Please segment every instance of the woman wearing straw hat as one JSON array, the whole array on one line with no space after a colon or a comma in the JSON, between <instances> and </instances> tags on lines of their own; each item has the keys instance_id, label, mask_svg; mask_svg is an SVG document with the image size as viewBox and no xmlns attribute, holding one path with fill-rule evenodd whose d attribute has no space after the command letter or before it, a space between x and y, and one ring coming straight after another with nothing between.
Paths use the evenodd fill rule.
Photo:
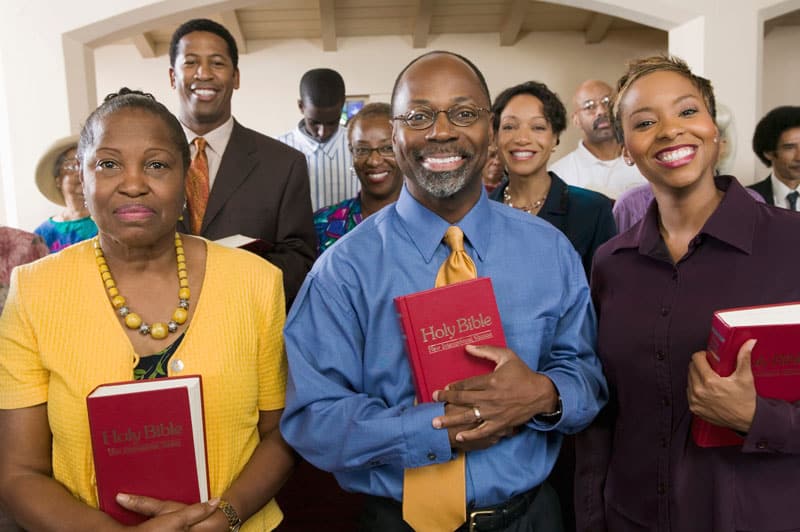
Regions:
<instances>
[{"instance_id":1,"label":"woman wearing straw hat","mask_svg":"<svg viewBox=\"0 0 800 532\"><path fill-rule=\"evenodd\" d=\"M42 194L49 200L66 208L61 213L49 218L35 229L35 233L43 237L51 253L73 244L91 238L97 234L97 228L86 207L82 189L79 179L76 154L78 136L71 136L56 141L45 153L38 163L36 171L36 184Z\"/></svg>"}]
</instances>

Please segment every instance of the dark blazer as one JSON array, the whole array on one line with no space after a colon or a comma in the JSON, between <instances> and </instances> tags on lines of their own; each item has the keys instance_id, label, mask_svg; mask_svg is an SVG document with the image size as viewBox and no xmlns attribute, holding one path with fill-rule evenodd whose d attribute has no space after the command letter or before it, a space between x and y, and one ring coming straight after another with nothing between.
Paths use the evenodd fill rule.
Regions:
<instances>
[{"instance_id":1,"label":"dark blazer","mask_svg":"<svg viewBox=\"0 0 800 532\"><path fill-rule=\"evenodd\" d=\"M602 194L582 188L568 185L553 172L548 172L552 180L550 189L543 205L538 214L539 217L549 222L565 234L580 255L588 280L594 253L597 248L606 241L618 233L612 213L612 200ZM504 191L508 185L508 181L505 177L503 181L490 195L490 199L502 202Z\"/></svg>"},{"instance_id":2,"label":"dark blazer","mask_svg":"<svg viewBox=\"0 0 800 532\"><path fill-rule=\"evenodd\" d=\"M747 188L754 190L760 194L763 198L766 203L772 205L774 204L774 196L772 187L771 182L771 175L765 179L748 186Z\"/></svg>"},{"instance_id":3,"label":"dark blazer","mask_svg":"<svg viewBox=\"0 0 800 532\"><path fill-rule=\"evenodd\" d=\"M211 191L201 230L201 236L212 240L236 234L262 239L272 247L262 256L282 270L288 310L315 258L316 240L312 217L306 157L300 152L274 139L244 127L234 120L234 126ZM179 230L188 233L188 213L184 211L184 221L179 223Z\"/></svg>"}]
</instances>

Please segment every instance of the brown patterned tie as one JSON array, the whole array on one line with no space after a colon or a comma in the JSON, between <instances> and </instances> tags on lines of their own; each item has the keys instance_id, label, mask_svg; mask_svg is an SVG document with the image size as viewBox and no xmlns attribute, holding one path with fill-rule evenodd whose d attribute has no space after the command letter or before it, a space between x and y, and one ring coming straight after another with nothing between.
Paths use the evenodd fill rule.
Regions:
<instances>
[{"instance_id":1,"label":"brown patterned tie","mask_svg":"<svg viewBox=\"0 0 800 532\"><path fill-rule=\"evenodd\" d=\"M465 454L460 453L448 462L409 469L405 469L403 491L403 519L418 532L451 532L463 524L466 519ZM451 248L451 253L439 269L435 283L436 287L476 278L477 274L475 264L464 249L462 230L456 226L450 226L445 233L444 241Z\"/></svg>"},{"instance_id":2,"label":"brown patterned tie","mask_svg":"<svg viewBox=\"0 0 800 532\"><path fill-rule=\"evenodd\" d=\"M207 155L205 151L206 145L206 140L201 137L197 137L192 141L196 148L196 152L191 162L185 185L185 189L190 219L190 227L193 234L199 235L207 205L209 196L209 172Z\"/></svg>"}]
</instances>

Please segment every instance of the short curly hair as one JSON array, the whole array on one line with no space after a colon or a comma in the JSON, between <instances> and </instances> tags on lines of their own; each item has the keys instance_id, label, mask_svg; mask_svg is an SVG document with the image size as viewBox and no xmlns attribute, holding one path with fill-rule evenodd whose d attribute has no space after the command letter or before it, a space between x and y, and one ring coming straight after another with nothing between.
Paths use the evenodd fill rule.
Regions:
<instances>
[{"instance_id":1,"label":"short curly hair","mask_svg":"<svg viewBox=\"0 0 800 532\"><path fill-rule=\"evenodd\" d=\"M617 140L620 144L624 144L624 135L621 122L621 100L634 82L651 73L662 71L674 72L688 79L699 91L712 118L716 124L716 102L712 85L708 79L693 74L687 63L678 57L665 55L659 55L636 59L628 63L627 72L618 80L612 103L609 110L611 120Z\"/></svg>"},{"instance_id":2,"label":"short curly hair","mask_svg":"<svg viewBox=\"0 0 800 532\"><path fill-rule=\"evenodd\" d=\"M175 30L171 37L169 49L170 66L174 67L178 51L178 45L183 36L193 32L206 32L214 34L221 38L226 42L234 69L238 69L238 48L235 39L229 31L225 27L218 23L209 19L200 18L190 20L184 23Z\"/></svg>"},{"instance_id":3,"label":"short curly hair","mask_svg":"<svg viewBox=\"0 0 800 532\"><path fill-rule=\"evenodd\" d=\"M755 129L752 142L753 150L758 157L767 167L771 167L772 163L764 154L777 150L780 136L786 130L800 127L800 107L794 106L780 106L769 111L758 123Z\"/></svg>"},{"instance_id":4,"label":"short curly hair","mask_svg":"<svg viewBox=\"0 0 800 532\"><path fill-rule=\"evenodd\" d=\"M495 133L499 131L500 117L503 111L513 97L523 94L531 95L542 102L544 114L554 133L558 136L566 129L566 109L559 97L544 84L536 81L528 81L503 90L495 99L491 109L493 114L492 125Z\"/></svg>"}]
</instances>

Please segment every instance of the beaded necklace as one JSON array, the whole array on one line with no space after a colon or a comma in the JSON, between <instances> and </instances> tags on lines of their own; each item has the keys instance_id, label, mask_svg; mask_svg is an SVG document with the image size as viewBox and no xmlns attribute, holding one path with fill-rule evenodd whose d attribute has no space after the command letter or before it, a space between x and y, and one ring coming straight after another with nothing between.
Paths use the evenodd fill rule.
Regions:
<instances>
[{"instance_id":1,"label":"beaded necklace","mask_svg":"<svg viewBox=\"0 0 800 532\"><path fill-rule=\"evenodd\" d=\"M130 329L138 329L139 333L143 335L149 334L152 338L159 340L164 338L170 333L177 332L178 326L185 323L188 317L188 313L190 294L184 249L180 235L175 232L175 245L178 277L179 283L179 304L168 323L157 322L150 325L144 322L141 317L126 306L126 298L119 293L108 266L99 241L99 236L94 239L94 251L99 271L108 293L112 306L122 318L126 327Z\"/></svg>"},{"instance_id":2,"label":"beaded necklace","mask_svg":"<svg viewBox=\"0 0 800 532\"><path fill-rule=\"evenodd\" d=\"M503 190L503 202L508 206L520 210L529 214L535 215L537 211L541 208L547 197L545 196L536 201L532 204L519 206L515 206L512 202L511 196L509 192L509 186L505 186L507 187Z\"/></svg>"}]
</instances>

